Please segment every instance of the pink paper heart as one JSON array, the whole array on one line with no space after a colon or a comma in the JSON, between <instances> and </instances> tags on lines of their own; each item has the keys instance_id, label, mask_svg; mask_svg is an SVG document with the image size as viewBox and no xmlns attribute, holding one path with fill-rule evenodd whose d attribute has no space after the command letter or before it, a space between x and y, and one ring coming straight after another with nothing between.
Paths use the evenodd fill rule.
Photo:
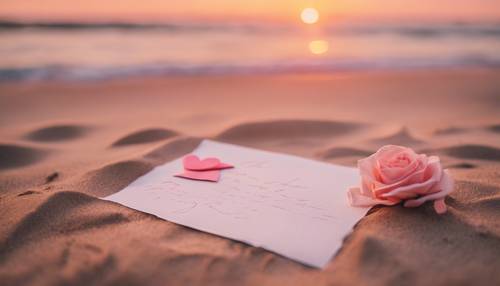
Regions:
<instances>
[{"instance_id":1,"label":"pink paper heart","mask_svg":"<svg viewBox=\"0 0 500 286\"><path fill-rule=\"evenodd\" d=\"M207 158L203 160L200 160L198 156L194 155L189 155L184 157L183 161L184 167L187 170L200 171L205 170L209 170L218 169L217 167L220 163L219 159L215 158Z\"/></svg>"},{"instance_id":2,"label":"pink paper heart","mask_svg":"<svg viewBox=\"0 0 500 286\"><path fill-rule=\"evenodd\" d=\"M184 170L184 172L179 174L174 175L177 177L185 178L194 180L198 180L216 182L219 180L220 176L220 170L197 171L188 170Z\"/></svg>"}]
</instances>

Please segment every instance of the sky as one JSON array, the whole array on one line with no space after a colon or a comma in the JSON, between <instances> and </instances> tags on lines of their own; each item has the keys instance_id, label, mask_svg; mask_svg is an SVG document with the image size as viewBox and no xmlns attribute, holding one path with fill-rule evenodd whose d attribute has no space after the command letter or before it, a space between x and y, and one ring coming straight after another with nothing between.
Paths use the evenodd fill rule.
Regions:
<instances>
[{"instance_id":1,"label":"sky","mask_svg":"<svg viewBox=\"0 0 500 286\"><path fill-rule=\"evenodd\" d=\"M491 21L500 20L500 0L326 0L177 0L173 1L169 0L0 0L0 17L27 20L118 20L159 21L184 20L188 21L199 20L228 21L296 21L301 10L307 7L314 7L318 9L322 19L343 18L362 19L431 20L476 21L480 20Z\"/></svg>"}]
</instances>

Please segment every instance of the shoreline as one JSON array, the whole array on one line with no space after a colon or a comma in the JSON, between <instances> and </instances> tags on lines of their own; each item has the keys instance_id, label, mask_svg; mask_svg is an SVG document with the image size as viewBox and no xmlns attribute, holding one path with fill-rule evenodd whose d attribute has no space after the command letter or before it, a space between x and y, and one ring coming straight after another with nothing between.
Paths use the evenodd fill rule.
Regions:
<instances>
[{"instance_id":1,"label":"shoreline","mask_svg":"<svg viewBox=\"0 0 500 286\"><path fill-rule=\"evenodd\" d=\"M359 74L389 74L448 73L470 71L474 71L495 72L500 71L500 65L491 65L489 66L475 65L439 66L429 67L425 66L419 67L381 67L349 68L337 68L311 69L307 68L294 70L270 70L266 68L260 70L248 71L237 71L231 70L215 72L183 72L177 73L173 72L159 73L153 73L145 75L136 74L109 76L100 76L84 78L63 78L58 76L46 78L26 78L22 79L18 78L4 79L0 78L0 87L3 85L28 84L37 84L46 82L64 84L87 83L112 82L121 81L153 79L198 78L216 78L225 77L229 78L236 77L269 77L294 76L340 75Z\"/></svg>"}]
</instances>

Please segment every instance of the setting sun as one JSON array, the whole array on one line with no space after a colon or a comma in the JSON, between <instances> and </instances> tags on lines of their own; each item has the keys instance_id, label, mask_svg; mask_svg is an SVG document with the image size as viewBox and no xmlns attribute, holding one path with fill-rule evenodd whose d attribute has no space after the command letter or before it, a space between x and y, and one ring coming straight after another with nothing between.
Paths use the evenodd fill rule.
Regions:
<instances>
[{"instance_id":1,"label":"setting sun","mask_svg":"<svg viewBox=\"0 0 500 286\"><path fill-rule=\"evenodd\" d=\"M308 24L312 24L316 23L319 19L319 12L314 8L305 8L301 13L301 18L304 23Z\"/></svg>"}]
</instances>

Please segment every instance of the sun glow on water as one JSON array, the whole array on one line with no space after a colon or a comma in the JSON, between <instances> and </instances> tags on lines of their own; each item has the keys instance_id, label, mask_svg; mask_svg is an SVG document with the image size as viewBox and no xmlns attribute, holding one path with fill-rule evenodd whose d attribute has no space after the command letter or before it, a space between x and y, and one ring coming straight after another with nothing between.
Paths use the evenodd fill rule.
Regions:
<instances>
[{"instance_id":1,"label":"sun glow on water","mask_svg":"<svg viewBox=\"0 0 500 286\"><path fill-rule=\"evenodd\" d=\"M318 55L323 54L327 52L329 48L329 44L327 41L323 40L314 40L309 43L309 49L312 54Z\"/></svg>"}]
</instances>

